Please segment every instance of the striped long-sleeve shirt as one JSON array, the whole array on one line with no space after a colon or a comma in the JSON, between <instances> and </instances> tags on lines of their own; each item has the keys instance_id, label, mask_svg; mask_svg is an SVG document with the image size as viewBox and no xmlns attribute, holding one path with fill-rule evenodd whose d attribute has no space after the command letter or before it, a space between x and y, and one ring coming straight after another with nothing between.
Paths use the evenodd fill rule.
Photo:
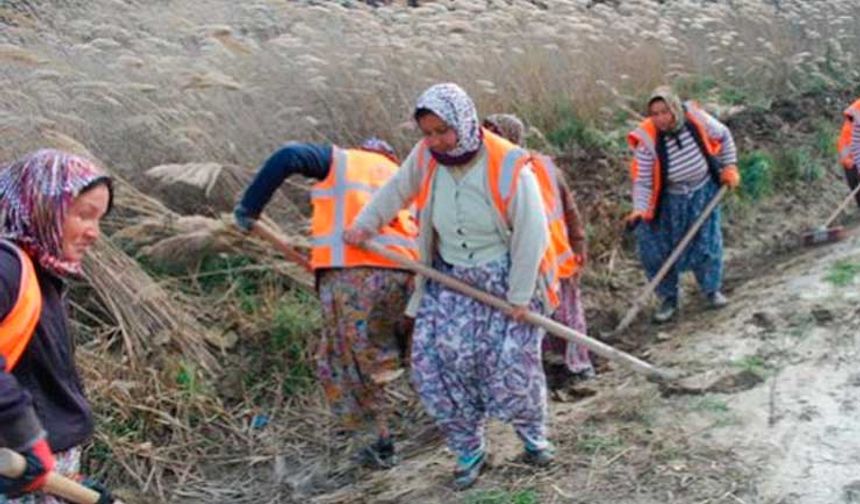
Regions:
<instances>
[{"instance_id":1,"label":"striped long-sleeve shirt","mask_svg":"<svg viewBox=\"0 0 860 504\"><path fill-rule=\"evenodd\" d=\"M708 165L705 156L698 147L691 133L684 127L676 137L666 137L666 148L668 161L668 183L666 190L673 193L683 193L697 189L706 183L709 176ZM653 151L643 142L632 151L638 165L638 175L633 185L633 205L635 211L647 211L653 190L653 171L657 160ZM718 156L724 166L737 164L737 153L735 144L729 128L712 116L701 111L706 131L710 137L722 143L722 149Z\"/></svg>"}]
</instances>

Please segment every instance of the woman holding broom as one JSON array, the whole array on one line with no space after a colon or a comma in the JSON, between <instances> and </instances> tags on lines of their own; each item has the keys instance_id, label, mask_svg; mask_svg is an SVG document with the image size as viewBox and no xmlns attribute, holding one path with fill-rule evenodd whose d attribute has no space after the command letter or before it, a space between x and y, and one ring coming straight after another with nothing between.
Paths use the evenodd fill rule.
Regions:
<instances>
[{"instance_id":1,"label":"woman holding broom","mask_svg":"<svg viewBox=\"0 0 860 504\"><path fill-rule=\"evenodd\" d=\"M544 466L553 460L553 450L546 433L547 395L541 360L542 330L521 321L527 310L540 310L557 302L547 267L548 233L538 184L530 166L528 153L481 127L472 99L457 85L449 83L432 86L420 96L413 117L424 136L395 175L370 201L344 236L348 244L357 245L372 238L397 212L415 202L419 215L419 246L422 262L477 288L504 298L516 308L510 315L420 276L406 313L416 316L412 353L412 378L422 402L447 437L448 446L457 458L453 484L458 490L473 485L487 462L484 428L488 416L511 423L524 445L524 461Z\"/></svg>"},{"instance_id":2,"label":"woman holding broom","mask_svg":"<svg viewBox=\"0 0 860 504\"><path fill-rule=\"evenodd\" d=\"M653 91L648 101L648 116L627 138L633 154L631 165L633 211L627 218L628 228L634 229L641 261L649 279L654 277L701 213L717 193L721 184L733 189L740 185L735 144L728 128L693 102L683 103L667 85ZM692 270L711 307L720 309L729 302L721 292L723 260L723 250L720 211L718 207L708 218L693 240L657 287L657 293L663 302L653 316L654 322L663 323L673 318L678 308L678 285L680 272Z\"/></svg>"},{"instance_id":3,"label":"woman holding broom","mask_svg":"<svg viewBox=\"0 0 860 504\"><path fill-rule=\"evenodd\" d=\"M81 274L81 260L100 235L99 224L112 205L112 181L89 160L55 150L42 150L26 156L0 170L0 446L10 448L25 456L27 465L23 476L17 479L0 477L0 500L18 504L57 504L65 502L41 492L50 470L72 477L79 471L81 448L93 435L93 416L74 362L74 346L65 305L66 279ZM99 486L100 504L114 502L109 493Z\"/></svg>"}]
</instances>

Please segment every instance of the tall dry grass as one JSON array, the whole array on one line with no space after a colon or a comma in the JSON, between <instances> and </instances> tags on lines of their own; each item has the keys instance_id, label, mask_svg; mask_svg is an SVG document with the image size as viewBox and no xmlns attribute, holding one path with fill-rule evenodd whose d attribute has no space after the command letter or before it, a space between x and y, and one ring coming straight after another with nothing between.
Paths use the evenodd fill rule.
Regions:
<instances>
[{"instance_id":1,"label":"tall dry grass","mask_svg":"<svg viewBox=\"0 0 860 504\"><path fill-rule=\"evenodd\" d=\"M372 133L392 140L404 151L416 137L407 126L415 97L424 87L441 80L455 80L472 92L482 112L516 110L541 129L551 128L558 104L570 103L582 118L607 118L618 104L639 109L641 96L658 83L684 77L714 77L724 84L776 93L806 86L813 80L825 82L857 79L860 5L851 0L772 2L754 0L723 2L629 0L614 8L601 3L587 9L576 0L556 0L545 10L526 0L487 4L465 0L429 3L417 9L395 6L373 9L357 2L349 9L336 2L249 1L89 2L8 2L0 42L0 101L6 106L0 125L6 139L0 157L7 159L35 145L47 128L78 139L104 161L132 175L159 164L207 161L254 167L276 146L289 139L327 140L349 145Z\"/></svg>"}]
</instances>

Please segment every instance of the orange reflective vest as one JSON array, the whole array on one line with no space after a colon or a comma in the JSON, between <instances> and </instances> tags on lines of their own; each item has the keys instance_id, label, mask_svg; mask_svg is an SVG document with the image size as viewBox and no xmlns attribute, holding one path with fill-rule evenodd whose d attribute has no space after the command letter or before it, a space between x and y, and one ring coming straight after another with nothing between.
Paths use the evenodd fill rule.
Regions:
<instances>
[{"instance_id":1,"label":"orange reflective vest","mask_svg":"<svg viewBox=\"0 0 860 504\"><path fill-rule=\"evenodd\" d=\"M501 219L510 228L507 213L508 206L517 189L520 171L532 160L531 154L483 128L483 143L488 155L487 172L487 181L493 204ZM544 297L552 308L558 307L559 301L559 278L554 246L548 246L541 261L540 274L543 279ZM419 213L430 200L434 177L438 164L431 154L426 142L423 142L417 156L417 164L422 173L422 183L416 199L416 204ZM541 188L542 197L546 194L551 194L551 189L546 189ZM543 206L548 206L546 199Z\"/></svg>"},{"instance_id":2,"label":"orange reflective vest","mask_svg":"<svg viewBox=\"0 0 860 504\"><path fill-rule=\"evenodd\" d=\"M550 157L535 152L532 156L532 166L540 187L549 229L550 244L554 251L557 273L559 279L570 278L576 274L580 264L576 255L571 248L561 195L558 183L558 169Z\"/></svg>"},{"instance_id":3,"label":"orange reflective vest","mask_svg":"<svg viewBox=\"0 0 860 504\"><path fill-rule=\"evenodd\" d=\"M16 303L11 310L0 323L0 353L6 360L6 373L11 372L26 349L38 324L41 315L42 303L42 297L41 292L33 263L29 256L14 243L4 240L0 240L0 245L16 252L21 264L21 276Z\"/></svg>"},{"instance_id":4,"label":"orange reflective vest","mask_svg":"<svg viewBox=\"0 0 860 504\"><path fill-rule=\"evenodd\" d=\"M855 165L855 161L850 151L851 149L852 133L855 116L860 116L860 98L844 111L844 118L845 118L841 132L837 142L837 149L839 157L839 161L846 170L854 169Z\"/></svg>"},{"instance_id":5,"label":"orange reflective vest","mask_svg":"<svg viewBox=\"0 0 860 504\"><path fill-rule=\"evenodd\" d=\"M312 219L311 256L312 269L338 268L364 266L391 268L403 268L389 260L360 248L345 244L342 235L373 195L398 170L398 165L381 154L354 149L342 149L335 146L332 152L332 161L327 178L312 186L311 197L313 209ZM384 246L392 251L414 260L418 258L417 238L418 228L409 210L403 210L371 240L376 243Z\"/></svg>"},{"instance_id":6,"label":"orange reflective vest","mask_svg":"<svg viewBox=\"0 0 860 504\"><path fill-rule=\"evenodd\" d=\"M663 187L663 180L667 175L667 167L663 167L657 149L657 144L660 133L650 117L641 122L637 128L628 134L627 140L631 151L642 145L646 146L652 154L655 161L652 172L652 189L648 208L642 217L649 221L654 218L658 210ZM723 150L721 141L711 138L704 125L706 121L703 110L694 102L686 102L685 107L685 117L693 125L701 140L705 150L704 155L715 157ZM639 166L634 155L631 162L630 169L631 180L635 183L639 175ZM719 175L715 174L719 184Z\"/></svg>"}]
</instances>

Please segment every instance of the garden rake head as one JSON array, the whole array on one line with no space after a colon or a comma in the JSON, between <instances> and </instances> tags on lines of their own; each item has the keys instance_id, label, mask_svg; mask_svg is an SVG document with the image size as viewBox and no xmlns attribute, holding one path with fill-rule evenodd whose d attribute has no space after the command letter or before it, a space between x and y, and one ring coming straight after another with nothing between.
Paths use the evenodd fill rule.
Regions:
<instances>
[{"instance_id":1,"label":"garden rake head","mask_svg":"<svg viewBox=\"0 0 860 504\"><path fill-rule=\"evenodd\" d=\"M821 226L804 233L801 237L804 246L817 246L842 240L846 235L846 229L842 226L829 227Z\"/></svg>"},{"instance_id":2,"label":"garden rake head","mask_svg":"<svg viewBox=\"0 0 860 504\"><path fill-rule=\"evenodd\" d=\"M841 226L837 226L829 227L836 219L855 198L860 191L860 184L858 184L844 200L840 204L824 223L823 225L816 228L803 234L801 238L803 245L812 246L838 241L844 238L847 234L845 229Z\"/></svg>"}]
</instances>

